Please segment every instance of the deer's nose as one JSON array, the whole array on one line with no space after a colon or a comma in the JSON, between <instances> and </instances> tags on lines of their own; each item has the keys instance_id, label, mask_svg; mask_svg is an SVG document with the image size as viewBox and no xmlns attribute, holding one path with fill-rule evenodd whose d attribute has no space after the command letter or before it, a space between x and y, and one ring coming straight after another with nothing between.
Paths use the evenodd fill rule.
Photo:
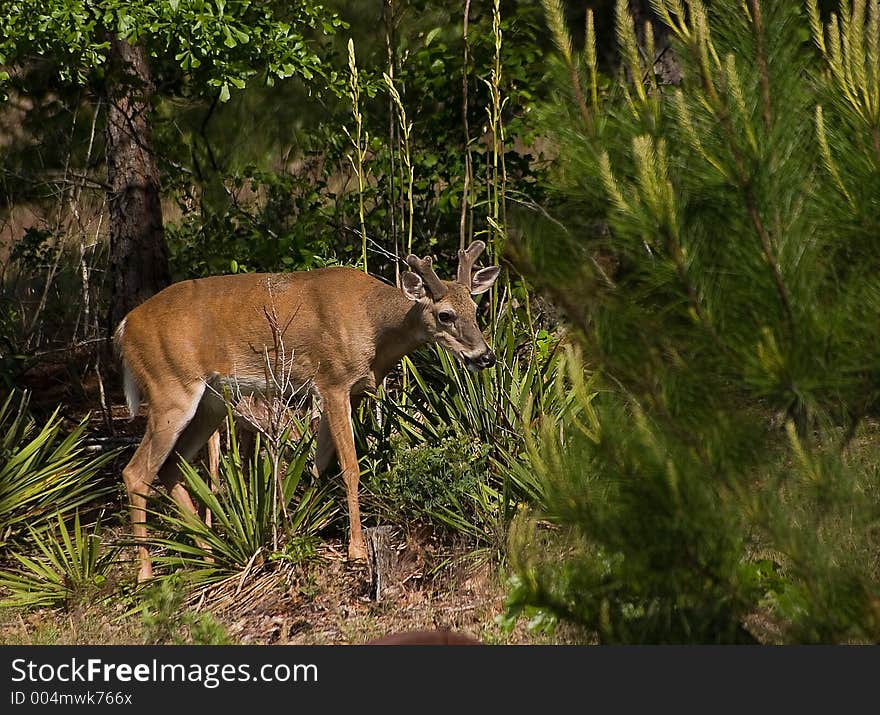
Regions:
<instances>
[{"instance_id":1,"label":"deer's nose","mask_svg":"<svg viewBox=\"0 0 880 715\"><path fill-rule=\"evenodd\" d=\"M496 361L495 355L491 349L487 349L484 353L474 360L475 365L481 369L489 368L495 365Z\"/></svg>"}]
</instances>

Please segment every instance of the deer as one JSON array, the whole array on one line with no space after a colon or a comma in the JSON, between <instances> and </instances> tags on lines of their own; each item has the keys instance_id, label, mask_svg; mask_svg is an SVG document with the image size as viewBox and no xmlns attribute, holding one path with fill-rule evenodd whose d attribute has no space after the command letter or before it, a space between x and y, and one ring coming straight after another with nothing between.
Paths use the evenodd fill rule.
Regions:
<instances>
[{"instance_id":1,"label":"deer","mask_svg":"<svg viewBox=\"0 0 880 715\"><path fill-rule=\"evenodd\" d=\"M407 256L399 288L352 267L338 266L288 273L248 273L213 276L173 283L128 312L114 332L113 345L122 366L123 389L131 419L139 412L142 395L148 404L144 436L122 472L139 568L138 583L152 579L152 564L147 544L147 501L157 477L181 510L198 515L180 470L180 459L190 461L219 427L227 413L224 393L270 397L279 385L267 374L266 363L283 351L288 377L284 389L305 390L321 405L314 460L318 473L325 472L336 455L344 484L349 523L348 557L353 563L367 559L359 508L359 467L351 417L362 400L374 390L403 357L427 345L436 344L450 352L470 370L490 369L497 360L477 322L477 307L472 297L490 290L501 270L497 265L475 270L475 263L486 247L480 240L459 251L455 280L441 280L434 271L432 257Z\"/></svg>"}]
</instances>

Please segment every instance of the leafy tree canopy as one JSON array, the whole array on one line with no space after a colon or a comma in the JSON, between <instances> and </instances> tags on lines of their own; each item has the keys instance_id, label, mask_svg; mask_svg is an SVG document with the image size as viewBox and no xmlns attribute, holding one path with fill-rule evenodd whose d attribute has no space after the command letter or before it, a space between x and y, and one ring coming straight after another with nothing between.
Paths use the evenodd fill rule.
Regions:
<instances>
[{"instance_id":1,"label":"leafy tree canopy","mask_svg":"<svg viewBox=\"0 0 880 715\"><path fill-rule=\"evenodd\" d=\"M315 30L331 35L343 22L315 0L297 0L287 3L240 0L161 0L134 4L125 0L9 0L0 12L0 64L7 67L0 80L9 80L9 66L23 65L38 58L52 57L61 81L82 84L104 76L112 34L134 43L142 43L161 71L181 72L192 78L194 88L204 88L224 101L229 98L231 88L243 88L247 81L262 71L268 83L295 75L307 80L324 74L319 55L307 38Z\"/></svg>"}]
</instances>

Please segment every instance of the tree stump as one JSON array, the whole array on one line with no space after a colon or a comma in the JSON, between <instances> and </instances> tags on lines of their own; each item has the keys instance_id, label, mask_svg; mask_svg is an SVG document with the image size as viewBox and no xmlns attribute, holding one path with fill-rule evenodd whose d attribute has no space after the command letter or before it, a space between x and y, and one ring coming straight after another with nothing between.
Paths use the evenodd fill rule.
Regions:
<instances>
[{"instance_id":1,"label":"tree stump","mask_svg":"<svg viewBox=\"0 0 880 715\"><path fill-rule=\"evenodd\" d=\"M397 552L392 543L393 527L389 526L379 526L364 529L365 542L367 550L370 581L370 598L376 601L380 601L384 590L390 582L397 560Z\"/></svg>"}]
</instances>

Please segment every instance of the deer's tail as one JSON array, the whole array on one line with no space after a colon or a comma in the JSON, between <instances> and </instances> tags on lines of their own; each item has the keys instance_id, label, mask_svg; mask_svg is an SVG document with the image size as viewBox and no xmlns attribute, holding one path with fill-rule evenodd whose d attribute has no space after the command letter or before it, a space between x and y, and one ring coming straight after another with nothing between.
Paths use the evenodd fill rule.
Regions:
<instances>
[{"instance_id":1,"label":"deer's tail","mask_svg":"<svg viewBox=\"0 0 880 715\"><path fill-rule=\"evenodd\" d=\"M115 353L122 365L123 371L123 387L130 419L134 418L139 410L141 399L141 390L135 378L125 357L123 345L126 322L124 318L115 331L113 340Z\"/></svg>"}]
</instances>

